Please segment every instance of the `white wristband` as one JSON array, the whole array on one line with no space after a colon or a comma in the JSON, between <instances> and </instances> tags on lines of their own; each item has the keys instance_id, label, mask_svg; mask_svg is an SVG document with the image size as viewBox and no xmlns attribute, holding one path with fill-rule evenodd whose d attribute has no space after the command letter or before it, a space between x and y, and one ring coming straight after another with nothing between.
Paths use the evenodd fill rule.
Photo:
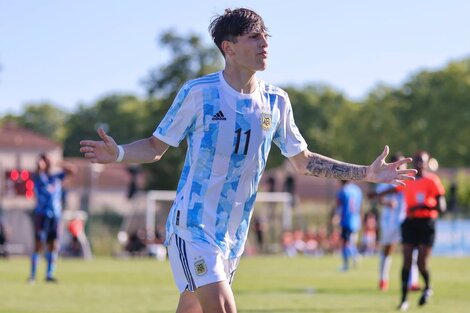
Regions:
<instances>
[{"instance_id":1,"label":"white wristband","mask_svg":"<svg viewBox=\"0 0 470 313\"><path fill-rule=\"evenodd\" d=\"M117 146L118 150L118 155L116 161L117 162L122 162L122 161L124 157L125 152L122 146L120 145Z\"/></svg>"}]
</instances>

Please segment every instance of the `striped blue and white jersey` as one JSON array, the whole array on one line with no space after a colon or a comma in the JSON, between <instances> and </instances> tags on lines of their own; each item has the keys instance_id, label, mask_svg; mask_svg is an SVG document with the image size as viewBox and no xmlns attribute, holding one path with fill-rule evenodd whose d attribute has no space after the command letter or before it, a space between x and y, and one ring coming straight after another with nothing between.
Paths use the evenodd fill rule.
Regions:
<instances>
[{"instance_id":1,"label":"striped blue and white jersey","mask_svg":"<svg viewBox=\"0 0 470 313\"><path fill-rule=\"evenodd\" d=\"M403 192L397 192L389 194L383 196L386 201L393 202L394 206L392 207L385 205L382 206L381 211L380 226L382 230L400 229L402 223L406 217L406 203L405 198ZM397 187L393 185L381 183L376 185L376 192L379 193Z\"/></svg>"},{"instance_id":2,"label":"striped blue and white jersey","mask_svg":"<svg viewBox=\"0 0 470 313\"><path fill-rule=\"evenodd\" d=\"M166 223L166 234L167 242L174 233L187 241L207 243L219 247L225 258L239 257L243 252L258 186L273 140L284 156L291 157L306 149L307 145L294 122L292 108L286 92L260 80L257 88L252 94L241 94L228 85L220 71L188 82L181 88L168 112L156 129L153 135L171 146L178 146L183 139L187 140L188 146L185 162L177 189L177 194Z\"/></svg>"}]
</instances>

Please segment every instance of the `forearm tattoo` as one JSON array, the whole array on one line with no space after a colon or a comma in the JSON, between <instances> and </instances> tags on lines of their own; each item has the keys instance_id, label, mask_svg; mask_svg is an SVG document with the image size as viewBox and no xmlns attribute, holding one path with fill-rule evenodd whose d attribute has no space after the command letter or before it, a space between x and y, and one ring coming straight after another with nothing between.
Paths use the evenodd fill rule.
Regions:
<instances>
[{"instance_id":1,"label":"forearm tattoo","mask_svg":"<svg viewBox=\"0 0 470 313\"><path fill-rule=\"evenodd\" d=\"M307 165L307 175L319 177L333 178L341 180L364 180L366 176L366 171L367 167L365 166L358 165L341 162L327 157L316 154L309 155L310 160Z\"/></svg>"}]
</instances>

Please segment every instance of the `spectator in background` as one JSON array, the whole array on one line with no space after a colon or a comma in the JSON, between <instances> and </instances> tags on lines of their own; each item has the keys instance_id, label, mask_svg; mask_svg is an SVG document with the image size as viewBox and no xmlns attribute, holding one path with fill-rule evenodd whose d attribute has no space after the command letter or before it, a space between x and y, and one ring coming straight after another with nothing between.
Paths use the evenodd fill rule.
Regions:
<instances>
[{"instance_id":1,"label":"spectator in background","mask_svg":"<svg viewBox=\"0 0 470 313\"><path fill-rule=\"evenodd\" d=\"M335 217L335 221L339 219L339 223L341 227L341 249L343 264L340 270L345 271L349 270L351 260L354 265L357 261L358 254L357 247L358 233L361 227L362 190L355 184L346 180L341 180L341 187L337 194L337 205Z\"/></svg>"},{"instance_id":2,"label":"spectator in background","mask_svg":"<svg viewBox=\"0 0 470 313\"><path fill-rule=\"evenodd\" d=\"M363 221L364 221L363 226L361 237L360 249L360 253L364 255L371 255L375 254L376 250L377 242L377 218L376 214L372 211L368 211L364 216Z\"/></svg>"},{"instance_id":3,"label":"spectator in background","mask_svg":"<svg viewBox=\"0 0 470 313\"><path fill-rule=\"evenodd\" d=\"M36 205L33 212L35 243L34 250L31 256L31 270L28 280L31 284L35 282L39 254L43 251L45 245L45 257L47 265L46 276L46 282L58 282L54 275L56 262L58 255L58 245L59 229L61 221L63 193L62 186L63 180L67 175L75 173L76 169L72 165L65 163L62 164L62 170L57 173L51 173L51 161L47 155L41 154L37 162L37 167L34 179L34 184L36 199Z\"/></svg>"},{"instance_id":4,"label":"spectator in background","mask_svg":"<svg viewBox=\"0 0 470 313\"><path fill-rule=\"evenodd\" d=\"M256 241L257 251L259 253L263 253L265 252L265 248L264 246L266 226L262 218L258 216L256 216L253 221L254 225L254 229Z\"/></svg>"}]
</instances>

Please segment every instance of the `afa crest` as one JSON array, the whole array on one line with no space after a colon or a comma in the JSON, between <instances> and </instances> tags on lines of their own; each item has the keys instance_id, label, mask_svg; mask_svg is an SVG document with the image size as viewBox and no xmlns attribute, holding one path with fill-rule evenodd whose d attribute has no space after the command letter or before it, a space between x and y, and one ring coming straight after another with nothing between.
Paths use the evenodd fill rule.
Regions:
<instances>
[{"instance_id":1,"label":"afa crest","mask_svg":"<svg viewBox=\"0 0 470 313\"><path fill-rule=\"evenodd\" d=\"M204 275L207 271L207 266L204 259L197 260L194 264L195 271L198 276L200 276Z\"/></svg>"},{"instance_id":2,"label":"afa crest","mask_svg":"<svg viewBox=\"0 0 470 313\"><path fill-rule=\"evenodd\" d=\"M272 125L272 115L267 113L261 113L261 125L264 131L265 129L266 131L270 129Z\"/></svg>"}]
</instances>

